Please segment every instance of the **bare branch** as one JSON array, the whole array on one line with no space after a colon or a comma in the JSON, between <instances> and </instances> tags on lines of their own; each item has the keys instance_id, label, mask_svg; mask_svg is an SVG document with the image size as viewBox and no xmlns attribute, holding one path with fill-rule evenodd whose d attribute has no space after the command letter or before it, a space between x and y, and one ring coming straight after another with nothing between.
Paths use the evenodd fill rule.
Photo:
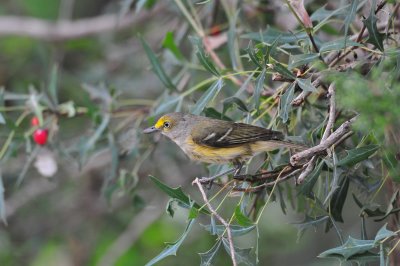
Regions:
<instances>
[{"instance_id":1,"label":"bare branch","mask_svg":"<svg viewBox=\"0 0 400 266\"><path fill-rule=\"evenodd\" d=\"M162 4L158 5L148 12L144 11L136 15L131 13L121 18L118 14L104 15L91 18L80 19L75 21L61 20L56 22L48 21L42 19L13 16L0 16L0 36L10 35L25 36L50 41L55 41L80 38L83 37L111 31L124 29L134 24L140 23L157 13L166 6Z\"/></svg>"},{"instance_id":2,"label":"bare branch","mask_svg":"<svg viewBox=\"0 0 400 266\"><path fill-rule=\"evenodd\" d=\"M350 132L350 126L354 121L357 118L355 117L345 122L335 131L324 141L322 142L318 145L308 149L295 154L291 157L290 162L293 166L299 165L303 161L308 159L318 154L323 152L330 147L342 139L343 136Z\"/></svg>"},{"instance_id":3,"label":"bare branch","mask_svg":"<svg viewBox=\"0 0 400 266\"><path fill-rule=\"evenodd\" d=\"M235 253L232 235L229 223L227 222L217 213L208 200L206 194L202 185L199 178L197 178L191 183L197 185L202 195L204 201L207 206L212 214L225 226L227 232L230 249L230 254L232 261L232 265L236 266L237 264L235 257Z\"/></svg>"}]
</instances>

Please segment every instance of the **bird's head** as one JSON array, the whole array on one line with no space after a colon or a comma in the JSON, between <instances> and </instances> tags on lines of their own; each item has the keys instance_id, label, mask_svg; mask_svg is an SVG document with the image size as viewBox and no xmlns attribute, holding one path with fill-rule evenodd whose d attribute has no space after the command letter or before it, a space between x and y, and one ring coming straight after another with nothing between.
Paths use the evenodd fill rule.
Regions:
<instances>
[{"instance_id":1,"label":"bird's head","mask_svg":"<svg viewBox=\"0 0 400 266\"><path fill-rule=\"evenodd\" d=\"M151 133L159 131L164 135L168 136L169 138L174 139L176 138L178 133L182 133L185 126L184 125L185 120L183 114L178 112L174 112L176 113L170 113L163 116L159 118L155 124L151 127L144 130L143 133Z\"/></svg>"}]
</instances>

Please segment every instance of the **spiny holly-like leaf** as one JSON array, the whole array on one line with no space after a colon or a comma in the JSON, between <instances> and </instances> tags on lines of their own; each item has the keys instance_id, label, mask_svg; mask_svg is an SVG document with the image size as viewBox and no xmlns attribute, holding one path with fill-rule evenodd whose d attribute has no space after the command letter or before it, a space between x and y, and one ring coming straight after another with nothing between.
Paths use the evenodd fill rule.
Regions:
<instances>
[{"instance_id":1,"label":"spiny holly-like leaf","mask_svg":"<svg viewBox=\"0 0 400 266\"><path fill-rule=\"evenodd\" d=\"M144 37L139 36L140 39L143 47L152 66L153 70L160 80L164 85L166 87L171 90L175 90L175 86L165 72L163 68L158 59L150 47L143 38Z\"/></svg>"},{"instance_id":2,"label":"spiny holly-like leaf","mask_svg":"<svg viewBox=\"0 0 400 266\"><path fill-rule=\"evenodd\" d=\"M350 150L347 151L347 156L338 162L337 166L352 166L368 158L373 154L379 149L379 145L370 144L372 145L368 145Z\"/></svg>"},{"instance_id":3,"label":"spiny holly-like leaf","mask_svg":"<svg viewBox=\"0 0 400 266\"><path fill-rule=\"evenodd\" d=\"M236 220L237 220L240 225L248 227L248 226L252 226L254 224L248 217L243 214L241 210L240 205L237 205L235 208L235 212L234 210Z\"/></svg>"},{"instance_id":4,"label":"spiny holly-like leaf","mask_svg":"<svg viewBox=\"0 0 400 266\"><path fill-rule=\"evenodd\" d=\"M232 234L232 236L241 236L247 234L256 228L256 224L255 226L254 224L250 226L230 225L230 229ZM205 229L206 230L212 234L222 235L226 231L226 227L223 225L215 225L213 230L211 225L202 225Z\"/></svg>"},{"instance_id":5,"label":"spiny holly-like leaf","mask_svg":"<svg viewBox=\"0 0 400 266\"><path fill-rule=\"evenodd\" d=\"M379 231L377 233L375 237L374 243L376 246L380 244L379 242L384 239L387 238L391 237L396 235L396 233L387 229L387 222L385 225L381 227Z\"/></svg>"},{"instance_id":6,"label":"spiny holly-like leaf","mask_svg":"<svg viewBox=\"0 0 400 266\"><path fill-rule=\"evenodd\" d=\"M201 39L196 37L190 37L190 39L192 43L195 47L196 51L195 53L200 62L207 71L216 76L220 76L220 74L216 68L213 63L209 58L204 49L203 44Z\"/></svg>"},{"instance_id":7,"label":"spiny holly-like leaf","mask_svg":"<svg viewBox=\"0 0 400 266\"><path fill-rule=\"evenodd\" d=\"M223 80L221 79L219 79L213 83L210 87L201 97L197 102L192 111L192 114L199 115L207 105L210 101L211 101L217 96L224 84Z\"/></svg>"},{"instance_id":8,"label":"spiny holly-like leaf","mask_svg":"<svg viewBox=\"0 0 400 266\"><path fill-rule=\"evenodd\" d=\"M199 253L201 260L201 266L209 266L213 265L213 261L220 248L222 243L222 239L219 239L213 246L211 249L204 253Z\"/></svg>"},{"instance_id":9,"label":"spiny holly-like leaf","mask_svg":"<svg viewBox=\"0 0 400 266\"><path fill-rule=\"evenodd\" d=\"M296 81L300 88L305 92L315 92L316 90L316 88L312 85L311 80L311 76L310 78L306 79L297 78Z\"/></svg>"},{"instance_id":10,"label":"spiny holly-like leaf","mask_svg":"<svg viewBox=\"0 0 400 266\"><path fill-rule=\"evenodd\" d=\"M376 23L377 25L377 18L374 12L374 8L372 8L369 16L367 19L363 20L364 25L367 27L369 35L368 36L367 43L369 43L375 45L380 51L384 51L383 40L384 34L379 32ZM376 6L372 5L372 7Z\"/></svg>"},{"instance_id":11,"label":"spiny holly-like leaf","mask_svg":"<svg viewBox=\"0 0 400 266\"><path fill-rule=\"evenodd\" d=\"M155 185L163 191L172 198L178 200L184 207L190 209L192 206L199 210L200 206L196 203L192 203L194 202L183 192L181 187L176 188L172 188L168 186L155 177L149 174L149 178L155 183ZM210 214L209 212L201 208L201 212L205 214Z\"/></svg>"},{"instance_id":12,"label":"spiny holly-like leaf","mask_svg":"<svg viewBox=\"0 0 400 266\"><path fill-rule=\"evenodd\" d=\"M292 69L299 66L305 65L319 59L319 54L317 53L311 53L309 54L304 54L294 55L290 55L289 60L288 69Z\"/></svg>"},{"instance_id":13,"label":"spiny holly-like leaf","mask_svg":"<svg viewBox=\"0 0 400 266\"><path fill-rule=\"evenodd\" d=\"M364 204L359 201L354 193L352 193L353 198L356 204L361 208L361 212L360 216L361 216L363 212L367 214L368 217L374 217L381 216L385 215L385 211L384 213L380 208L380 205L376 204L377 203Z\"/></svg>"},{"instance_id":14,"label":"spiny holly-like leaf","mask_svg":"<svg viewBox=\"0 0 400 266\"><path fill-rule=\"evenodd\" d=\"M390 215L394 213L396 213L400 211L400 208L395 208L396 205L397 207L397 201L399 197L400 193L399 189L398 191L397 189L392 195L388 205L384 216L378 219L375 219L375 221L381 221L383 220Z\"/></svg>"},{"instance_id":15,"label":"spiny holly-like leaf","mask_svg":"<svg viewBox=\"0 0 400 266\"><path fill-rule=\"evenodd\" d=\"M178 240L174 242L170 243L168 243L166 248L159 254L154 258L145 265L148 266L154 265L158 262L167 257L172 255L175 256L177 251L187 236L191 229L195 221L195 219L191 219L188 223L186 228L184 232Z\"/></svg>"},{"instance_id":16,"label":"spiny holly-like leaf","mask_svg":"<svg viewBox=\"0 0 400 266\"><path fill-rule=\"evenodd\" d=\"M330 249L318 255L318 257L323 258L338 258L342 259L347 260L351 257L358 254L362 254L368 251L373 248L374 248L374 240L361 240L355 239L349 236L348 240L342 245L335 248Z\"/></svg>"},{"instance_id":17,"label":"spiny holly-like leaf","mask_svg":"<svg viewBox=\"0 0 400 266\"><path fill-rule=\"evenodd\" d=\"M323 223L330 218L328 217L330 216L320 216L313 218L307 215L306 216L305 218L302 222L298 223L293 223L293 224L297 229L298 230L297 239L299 240L307 229L314 228L315 230L317 226Z\"/></svg>"},{"instance_id":18,"label":"spiny holly-like leaf","mask_svg":"<svg viewBox=\"0 0 400 266\"><path fill-rule=\"evenodd\" d=\"M292 105L290 104L294 98L294 93L295 83L292 83L286 91L280 98L279 115L284 123L288 122L289 114L292 108Z\"/></svg>"},{"instance_id":19,"label":"spiny holly-like leaf","mask_svg":"<svg viewBox=\"0 0 400 266\"><path fill-rule=\"evenodd\" d=\"M252 248L246 248L244 249L234 246L235 258L238 264L242 263L249 266L255 266L256 264L250 254ZM229 242L226 238L222 238L223 244L226 251L230 256L230 247Z\"/></svg>"},{"instance_id":20,"label":"spiny holly-like leaf","mask_svg":"<svg viewBox=\"0 0 400 266\"><path fill-rule=\"evenodd\" d=\"M164 47L170 50L178 60L183 60L184 58L184 57L176 44L174 40L174 37L173 32L167 32L164 39L162 43L163 47Z\"/></svg>"}]
</instances>

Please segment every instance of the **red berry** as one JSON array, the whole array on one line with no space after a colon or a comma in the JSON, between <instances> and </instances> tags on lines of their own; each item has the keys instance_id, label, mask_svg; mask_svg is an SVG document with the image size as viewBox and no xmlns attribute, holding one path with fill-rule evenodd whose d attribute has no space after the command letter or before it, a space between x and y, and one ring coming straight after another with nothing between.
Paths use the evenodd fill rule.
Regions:
<instances>
[{"instance_id":1,"label":"red berry","mask_svg":"<svg viewBox=\"0 0 400 266\"><path fill-rule=\"evenodd\" d=\"M215 36L220 34L222 31L221 27L219 26L221 25L216 25L212 27L211 27L209 31L211 33L208 33L212 36Z\"/></svg>"},{"instance_id":2,"label":"red berry","mask_svg":"<svg viewBox=\"0 0 400 266\"><path fill-rule=\"evenodd\" d=\"M33 140L39 145L45 145L47 143L48 135L48 129L39 129L41 128L37 129L33 132Z\"/></svg>"},{"instance_id":3,"label":"red berry","mask_svg":"<svg viewBox=\"0 0 400 266\"><path fill-rule=\"evenodd\" d=\"M39 121L38 117L34 116L35 117L32 117L31 121L31 125L34 126L38 126L39 125Z\"/></svg>"}]
</instances>

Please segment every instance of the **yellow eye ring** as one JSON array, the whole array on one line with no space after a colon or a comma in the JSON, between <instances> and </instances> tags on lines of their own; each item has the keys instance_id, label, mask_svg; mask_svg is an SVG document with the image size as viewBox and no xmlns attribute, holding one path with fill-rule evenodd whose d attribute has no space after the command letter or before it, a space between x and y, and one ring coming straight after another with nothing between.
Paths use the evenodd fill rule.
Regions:
<instances>
[{"instance_id":1,"label":"yellow eye ring","mask_svg":"<svg viewBox=\"0 0 400 266\"><path fill-rule=\"evenodd\" d=\"M166 121L165 123L164 121L163 127L166 128L170 128L171 124L170 126L170 122Z\"/></svg>"}]
</instances>

